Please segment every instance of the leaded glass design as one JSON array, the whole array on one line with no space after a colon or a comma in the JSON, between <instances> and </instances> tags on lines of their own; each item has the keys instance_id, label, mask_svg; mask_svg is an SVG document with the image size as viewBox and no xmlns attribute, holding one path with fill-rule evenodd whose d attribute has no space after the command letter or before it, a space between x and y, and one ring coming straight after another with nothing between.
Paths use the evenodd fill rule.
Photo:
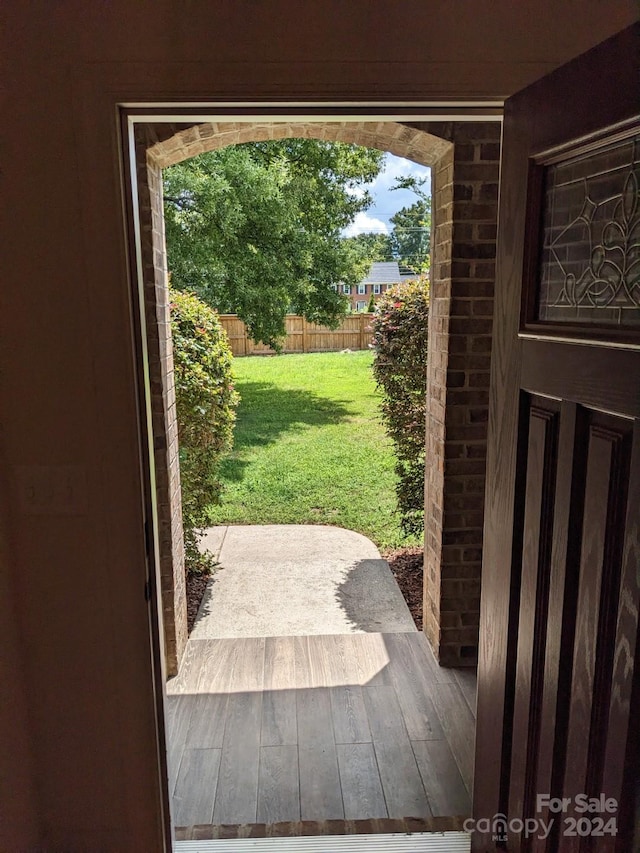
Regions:
<instances>
[{"instance_id":1,"label":"leaded glass design","mask_svg":"<svg viewBox=\"0 0 640 853\"><path fill-rule=\"evenodd\" d=\"M543 240L537 314L538 320L567 323L640 326L640 134L582 156L547 167L543 217Z\"/></svg>"}]
</instances>

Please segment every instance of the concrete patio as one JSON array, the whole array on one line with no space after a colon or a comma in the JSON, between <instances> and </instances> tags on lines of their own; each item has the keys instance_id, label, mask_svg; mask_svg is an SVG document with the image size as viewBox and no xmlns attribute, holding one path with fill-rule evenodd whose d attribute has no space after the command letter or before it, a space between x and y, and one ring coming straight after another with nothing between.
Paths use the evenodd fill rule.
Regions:
<instances>
[{"instance_id":1,"label":"concrete patio","mask_svg":"<svg viewBox=\"0 0 640 853\"><path fill-rule=\"evenodd\" d=\"M205 594L191 637L195 639L235 637L257 637L372 632L393 633L417 630L411 614L386 561L382 557L373 542L356 532L336 527L307 525L240 525L209 528L200 546L208 549L220 564Z\"/></svg>"},{"instance_id":2,"label":"concrete patio","mask_svg":"<svg viewBox=\"0 0 640 853\"><path fill-rule=\"evenodd\" d=\"M428 827L444 817L469 815L475 721L475 671L440 668L423 633L418 632L390 569L372 542L359 534L330 526L217 527L208 532L205 542L221 565L209 586L179 672L167 685L168 756L174 821L184 838L197 825L200 838L215 837L218 828L289 825L288 834L300 834L299 821L328 821L346 833L348 822L416 819Z\"/></svg>"}]
</instances>

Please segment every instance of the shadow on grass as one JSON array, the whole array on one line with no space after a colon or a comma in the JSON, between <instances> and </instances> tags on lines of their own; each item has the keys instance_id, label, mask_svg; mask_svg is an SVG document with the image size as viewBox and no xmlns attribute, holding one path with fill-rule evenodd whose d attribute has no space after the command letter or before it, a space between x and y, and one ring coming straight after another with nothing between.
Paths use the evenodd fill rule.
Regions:
<instances>
[{"instance_id":1,"label":"shadow on grass","mask_svg":"<svg viewBox=\"0 0 640 853\"><path fill-rule=\"evenodd\" d=\"M252 381L237 385L241 398L238 409L232 454L222 462L222 472L225 479L237 482L241 480L248 462L242 459L244 449L259 446L267 446L277 441L284 433L308 427L339 423L354 413L349 401L329 399L318 395L311 391L296 389L284 389L272 383Z\"/></svg>"}]
</instances>

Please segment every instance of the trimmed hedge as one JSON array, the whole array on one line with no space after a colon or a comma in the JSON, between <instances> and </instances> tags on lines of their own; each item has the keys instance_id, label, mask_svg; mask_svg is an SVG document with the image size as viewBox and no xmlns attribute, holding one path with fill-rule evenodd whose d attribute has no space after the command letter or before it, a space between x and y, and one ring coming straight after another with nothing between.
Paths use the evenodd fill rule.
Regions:
<instances>
[{"instance_id":1,"label":"trimmed hedge","mask_svg":"<svg viewBox=\"0 0 640 853\"><path fill-rule=\"evenodd\" d=\"M429 284L427 277L396 285L386 291L377 304L372 322L373 342L375 353L373 368L376 381L383 394L382 413L386 429L395 446L397 482L396 492L402 527L407 534L421 534L424 527L424 494L427 350L428 332Z\"/></svg>"},{"instance_id":2,"label":"trimmed hedge","mask_svg":"<svg viewBox=\"0 0 640 853\"><path fill-rule=\"evenodd\" d=\"M200 572L211 567L211 558L200 554L198 548L199 530L209 523L208 508L220 501L221 485L218 474L221 459L231 449L238 394L234 389L231 366L232 355L226 334L215 312L194 295L171 289L170 304L180 461L186 572Z\"/></svg>"}]
</instances>

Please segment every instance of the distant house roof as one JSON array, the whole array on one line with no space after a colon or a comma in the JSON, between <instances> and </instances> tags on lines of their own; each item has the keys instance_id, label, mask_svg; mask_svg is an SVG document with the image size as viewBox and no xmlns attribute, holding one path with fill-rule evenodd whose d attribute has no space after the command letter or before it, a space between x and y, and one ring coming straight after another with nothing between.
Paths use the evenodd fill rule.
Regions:
<instances>
[{"instance_id":1,"label":"distant house roof","mask_svg":"<svg viewBox=\"0 0 640 853\"><path fill-rule=\"evenodd\" d=\"M406 274L401 272L397 261L389 262L376 262L372 263L368 274L359 284L390 284L414 280L420 277L415 274Z\"/></svg>"}]
</instances>

